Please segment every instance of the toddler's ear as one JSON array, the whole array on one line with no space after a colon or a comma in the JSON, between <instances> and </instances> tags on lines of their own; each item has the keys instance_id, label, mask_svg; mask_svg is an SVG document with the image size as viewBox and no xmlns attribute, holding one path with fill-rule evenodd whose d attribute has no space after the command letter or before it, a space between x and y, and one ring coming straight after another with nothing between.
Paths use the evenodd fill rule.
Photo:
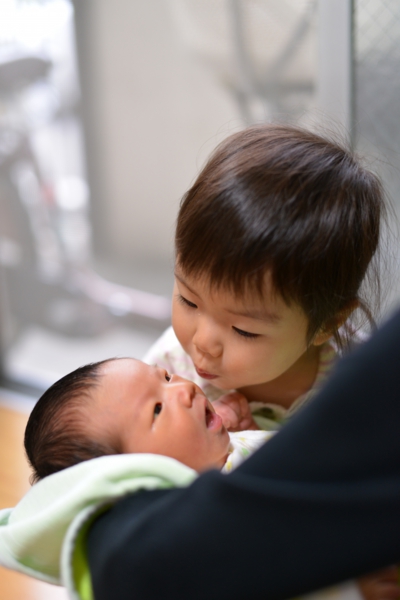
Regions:
<instances>
[{"instance_id":1,"label":"toddler's ear","mask_svg":"<svg viewBox=\"0 0 400 600\"><path fill-rule=\"evenodd\" d=\"M336 317L332 319L322 328L318 331L314 338L312 342L313 345L318 346L323 344L329 340L339 328L343 325L350 316L355 309L359 307L359 299L355 299L350 301L345 308L340 311Z\"/></svg>"}]
</instances>

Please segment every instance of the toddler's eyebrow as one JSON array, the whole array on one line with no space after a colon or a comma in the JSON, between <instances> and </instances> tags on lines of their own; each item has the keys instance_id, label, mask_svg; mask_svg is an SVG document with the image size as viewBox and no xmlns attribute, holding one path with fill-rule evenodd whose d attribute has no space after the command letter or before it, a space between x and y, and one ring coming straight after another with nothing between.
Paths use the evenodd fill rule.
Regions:
<instances>
[{"instance_id":1,"label":"toddler's eyebrow","mask_svg":"<svg viewBox=\"0 0 400 600\"><path fill-rule=\"evenodd\" d=\"M281 316L279 314L267 311L264 309L254 309L234 311L235 310L225 309L229 313L234 315L253 319L271 323L276 323L281 320ZM190 287L180 274L175 271L175 277L183 284L194 294L197 295L195 291Z\"/></svg>"},{"instance_id":2,"label":"toddler's eyebrow","mask_svg":"<svg viewBox=\"0 0 400 600\"><path fill-rule=\"evenodd\" d=\"M266 322L275 323L279 322L281 320L281 316L276 313L266 311L262 309L260 310L256 309L242 310L237 311L228 309L226 309L227 312L236 316L249 318Z\"/></svg>"},{"instance_id":3,"label":"toddler's eyebrow","mask_svg":"<svg viewBox=\"0 0 400 600\"><path fill-rule=\"evenodd\" d=\"M189 289L189 291L196 295L197 295L195 291L189 286L182 276L175 271L174 274L175 277L184 285Z\"/></svg>"}]
</instances>

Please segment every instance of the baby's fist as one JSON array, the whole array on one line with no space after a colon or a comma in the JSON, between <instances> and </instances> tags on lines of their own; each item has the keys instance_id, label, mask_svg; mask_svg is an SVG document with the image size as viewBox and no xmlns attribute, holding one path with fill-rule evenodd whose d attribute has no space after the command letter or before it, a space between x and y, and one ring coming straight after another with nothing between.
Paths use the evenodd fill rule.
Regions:
<instances>
[{"instance_id":1,"label":"baby's fist","mask_svg":"<svg viewBox=\"0 0 400 600\"><path fill-rule=\"evenodd\" d=\"M364 600L398 600L400 597L399 574L399 566L391 566L380 571L363 577L358 580L358 586L363 596Z\"/></svg>"},{"instance_id":2,"label":"baby's fist","mask_svg":"<svg viewBox=\"0 0 400 600\"><path fill-rule=\"evenodd\" d=\"M235 432L253 429L259 429L253 418L248 402L244 395L238 392L230 392L212 403L217 414L221 417L224 424L228 431Z\"/></svg>"}]
</instances>

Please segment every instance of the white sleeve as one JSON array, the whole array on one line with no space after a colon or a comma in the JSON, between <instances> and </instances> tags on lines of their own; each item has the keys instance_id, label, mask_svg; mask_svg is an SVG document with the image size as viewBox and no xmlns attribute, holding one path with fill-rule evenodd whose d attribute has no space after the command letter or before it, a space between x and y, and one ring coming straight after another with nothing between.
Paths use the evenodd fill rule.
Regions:
<instances>
[{"instance_id":1,"label":"white sleeve","mask_svg":"<svg viewBox=\"0 0 400 600\"><path fill-rule=\"evenodd\" d=\"M172 374L176 373L181 376L191 380L200 379L197 374L190 358L183 349L174 333L173 328L169 327L152 346L142 360L148 364L155 364L167 370Z\"/></svg>"},{"instance_id":2,"label":"white sleeve","mask_svg":"<svg viewBox=\"0 0 400 600\"><path fill-rule=\"evenodd\" d=\"M170 358L171 352L179 343L171 325L164 332L156 341L147 352L143 358L143 362L151 365L156 364L166 369L170 370L172 366Z\"/></svg>"},{"instance_id":3,"label":"white sleeve","mask_svg":"<svg viewBox=\"0 0 400 600\"><path fill-rule=\"evenodd\" d=\"M229 432L230 442L230 451L226 463L222 469L222 473L228 473L232 471L259 448L275 434L275 431L253 430L247 430L240 432Z\"/></svg>"}]
</instances>

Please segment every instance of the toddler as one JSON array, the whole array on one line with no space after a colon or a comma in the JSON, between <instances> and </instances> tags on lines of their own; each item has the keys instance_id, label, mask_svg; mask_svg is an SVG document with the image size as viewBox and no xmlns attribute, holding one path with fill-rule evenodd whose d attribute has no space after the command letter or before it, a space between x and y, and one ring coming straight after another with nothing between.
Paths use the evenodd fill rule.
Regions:
<instances>
[{"instance_id":1,"label":"toddler","mask_svg":"<svg viewBox=\"0 0 400 600\"><path fill-rule=\"evenodd\" d=\"M309 400L320 386L334 362L337 352L346 349L354 339L362 312L373 325L369 303L362 294L362 285L366 280L379 286L371 261L378 248L382 216L385 212L384 195L378 178L362 166L350 151L311 132L287 126L257 125L232 135L217 148L182 201L176 227L176 257L172 325L149 351L144 360L191 379L213 400L232 389L241 391L247 399L256 422L264 429L275 429Z\"/></svg>"}]
</instances>

